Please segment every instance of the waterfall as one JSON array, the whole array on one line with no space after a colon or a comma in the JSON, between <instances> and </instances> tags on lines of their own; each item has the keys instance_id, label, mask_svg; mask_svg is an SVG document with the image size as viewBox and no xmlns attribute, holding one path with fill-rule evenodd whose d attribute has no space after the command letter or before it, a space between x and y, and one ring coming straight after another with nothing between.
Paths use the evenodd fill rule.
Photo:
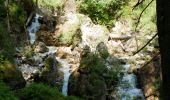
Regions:
<instances>
[{"instance_id":1,"label":"waterfall","mask_svg":"<svg viewBox=\"0 0 170 100\"><path fill-rule=\"evenodd\" d=\"M68 87L68 83L69 77L71 73L70 72L70 66L67 61L68 60L58 58L57 56L56 58L59 63L61 63L62 66L61 71L63 71L64 75L64 81L62 89L62 93L66 96L67 96ZM38 20L38 19L43 16L41 16L38 14L36 14L31 23L31 24L27 29L29 33L30 41L31 45L32 44L35 42L36 38L36 33L39 29L40 28L40 24ZM50 51L42 54L40 55L46 55L51 53L55 53L56 51L56 47L52 46L47 46L49 50Z\"/></svg>"},{"instance_id":2,"label":"waterfall","mask_svg":"<svg viewBox=\"0 0 170 100\"><path fill-rule=\"evenodd\" d=\"M32 22L31 23L31 24L27 29L29 33L30 41L30 42L32 45L35 41L36 37L36 33L39 29L40 28L40 24L38 20L40 18L38 17L42 17L38 14L36 14L35 17L34 17Z\"/></svg>"},{"instance_id":3,"label":"waterfall","mask_svg":"<svg viewBox=\"0 0 170 100\"><path fill-rule=\"evenodd\" d=\"M71 75L70 68L70 64L68 64L67 60L63 59L59 59L57 56L56 58L59 63L61 63L62 66L61 71L63 71L64 75L64 81L62 89L62 93L66 96L67 96L68 88L68 84L70 73Z\"/></svg>"},{"instance_id":4,"label":"waterfall","mask_svg":"<svg viewBox=\"0 0 170 100\"><path fill-rule=\"evenodd\" d=\"M120 81L117 88L118 92L117 90L117 96L118 94L117 98L119 98L121 100L145 100L142 90L137 88L137 80L136 75L132 74L129 74L128 71L130 67L130 66L128 63L127 65L123 65L124 70L122 71L124 71L124 75L122 79Z\"/></svg>"}]
</instances>

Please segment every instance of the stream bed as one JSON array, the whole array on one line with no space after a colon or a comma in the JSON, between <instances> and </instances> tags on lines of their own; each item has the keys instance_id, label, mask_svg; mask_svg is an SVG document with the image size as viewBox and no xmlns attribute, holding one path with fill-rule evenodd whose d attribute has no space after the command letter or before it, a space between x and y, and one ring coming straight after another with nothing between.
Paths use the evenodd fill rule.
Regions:
<instances>
[{"instance_id":1,"label":"stream bed","mask_svg":"<svg viewBox=\"0 0 170 100\"><path fill-rule=\"evenodd\" d=\"M117 93L116 98L118 98L118 100L145 100L142 90L137 88L137 80L136 75L132 74L133 73L129 74L128 71L130 67L130 65L128 64L124 65L123 64L124 71L123 69L124 74L122 79L120 80L118 85L117 88ZM72 72L70 66L72 65L70 65L68 60L66 59L61 59L58 57L56 57L56 59L61 65L61 69L60 69L64 74L64 79L63 83L62 90L63 95L67 96L68 86L68 82L71 72ZM34 43L36 39L36 33L39 29L41 24L40 24L38 20L41 16L37 14L36 14L34 18L31 23L31 24L27 29L29 33L30 41L31 44L35 44ZM49 50L49 51L43 54L47 55L45 54L55 53L57 47L51 46L47 46Z\"/></svg>"},{"instance_id":2,"label":"stream bed","mask_svg":"<svg viewBox=\"0 0 170 100\"><path fill-rule=\"evenodd\" d=\"M118 85L117 90L117 98L119 98L121 100L145 100L145 98L141 89L137 88L137 79L136 75L135 75L132 73L129 74L128 71L130 67L130 65L128 64L124 65L123 64L124 71L123 69L124 74Z\"/></svg>"},{"instance_id":3,"label":"stream bed","mask_svg":"<svg viewBox=\"0 0 170 100\"><path fill-rule=\"evenodd\" d=\"M62 92L66 97L67 95L68 87L68 83L69 77L71 73L70 68L70 66L67 60L65 59L61 59L58 57L56 57L56 60L61 64L62 68L60 69L64 74L64 80L62 88ZM31 23L31 24L27 29L29 33L29 37L31 45L32 43L33 45L36 39L36 33L39 29L41 25L38 20L39 20L40 17L43 17L38 14L36 14ZM56 47L52 46L48 46L46 47L50 50L48 52L41 54L42 56L45 55L49 55L51 52L52 54L56 52ZM26 68L25 70L27 70Z\"/></svg>"}]
</instances>

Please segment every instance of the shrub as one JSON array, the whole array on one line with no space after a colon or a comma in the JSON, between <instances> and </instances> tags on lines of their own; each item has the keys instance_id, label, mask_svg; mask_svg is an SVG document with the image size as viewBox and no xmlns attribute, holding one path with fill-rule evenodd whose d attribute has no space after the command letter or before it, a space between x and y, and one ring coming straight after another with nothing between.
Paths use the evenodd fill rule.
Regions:
<instances>
[{"instance_id":1,"label":"shrub","mask_svg":"<svg viewBox=\"0 0 170 100\"><path fill-rule=\"evenodd\" d=\"M78 70L80 74L70 82L71 89L70 92L71 94L76 95L83 98L88 100L91 99L96 99L96 100L106 95L102 93L107 92L107 88L112 90L114 89L113 87L117 84L118 80L118 74L121 72L116 69L108 69L105 64L105 60L103 58L102 59L98 53L89 53L82 57L80 64L79 70ZM81 86L77 85L80 84L81 84Z\"/></svg>"},{"instance_id":2,"label":"shrub","mask_svg":"<svg viewBox=\"0 0 170 100\"><path fill-rule=\"evenodd\" d=\"M35 83L31 84L31 85L27 87L22 90L22 99L25 100L65 100L65 97L60 93L59 92L57 89L58 88L52 87L51 87L47 85L40 83L38 84Z\"/></svg>"},{"instance_id":3,"label":"shrub","mask_svg":"<svg viewBox=\"0 0 170 100\"><path fill-rule=\"evenodd\" d=\"M0 82L0 99L3 100L18 100L14 95L12 92L11 90L10 92L10 88L7 86L1 81Z\"/></svg>"},{"instance_id":4,"label":"shrub","mask_svg":"<svg viewBox=\"0 0 170 100\"><path fill-rule=\"evenodd\" d=\"M49 9L54 8L54 9L57 8L61 8L64 4L65 0L39 0L38 3L39 6L44 7ZM36 2L36 0L33 1Z\"/></svg>"},{"instance_id":5,"label":"shrub","mask_svg":"<svg viewBox=\"0 0 170 100\"><path fill-rule=\"evenodd\" d=\"M27 87L22 89L21 92L22 96L21 94L21 99L24 100L81 100L77 98L78 97L70 96L66 97L59 92L57 88L53 87L51 87L48 85L40 83L35 83L31 84L31 85Z\"/></svg>"},{"instance_id":6,"label":"shrub","mask_svg":"<svg viewBox=\"0 0 170 100\"><path fill-rule=\"evenodd\" d=\"M78 0L79 3L81 1L79 9L80 12L85 14L89 15L89 16L93 21L94 22L100 24L105 25L109 27L111 27L113 25L114 21L115 17L116 19L116 14L121 8L121 6L127 4L125 3L129 1L127 0Z\"/></svg>"}]
</instances>

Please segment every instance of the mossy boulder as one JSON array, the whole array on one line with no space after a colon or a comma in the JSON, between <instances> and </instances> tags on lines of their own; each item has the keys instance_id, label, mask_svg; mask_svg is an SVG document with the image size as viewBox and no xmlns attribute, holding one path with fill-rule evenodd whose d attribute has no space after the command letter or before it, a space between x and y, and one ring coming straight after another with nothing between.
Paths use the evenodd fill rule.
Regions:
<instances>
[{"instance_id":1,"label":"mossy boulder","mask_svg":"<svg viewBox=\"0 0 170 100\"><path fill-rule=\"evenodd\" d=\"M63 76L59 70L58 65L56 64L58 64L57 60L56 60L54 55L50 55L45 59L44 63L44 67L40 76L40 81L44 83L52 85L56 85L60 87L62 83Z\"/></svg>"},{"instance_id":2,"label":"mossy boulder","mask_svg":"<svg viewBox=\"0 0 170 100\"><path fill-rule=\"evenodd\" d=\"M21 72L18 70L17 69L15 65L8 60L4 59L6 60L2 60L1 58L0 65L0 75L3 81L12 88L15 89L21 88L25 86L26 83L23 77Z\"/></svg>"},{"instance_id":3,"label":"mossy boulder","mask_svg":"<svg viewBox=\"0 0 170 100\"><path fill-rule=\"evenodd\" d=\"M117 74L118 74L116 71L108 70L106 66L105 65L105 60L98 55L100 54L92 53L85 51L85 52L82 56L82 57L79 68L71 74L69 81L69 89L68 94L70 95L74 95L82 98L86 100L106 100L107 97L109 93L108 89L111 90L113 90L113 88L117 83L118 79Z\"/></svg>"}]
</instances>

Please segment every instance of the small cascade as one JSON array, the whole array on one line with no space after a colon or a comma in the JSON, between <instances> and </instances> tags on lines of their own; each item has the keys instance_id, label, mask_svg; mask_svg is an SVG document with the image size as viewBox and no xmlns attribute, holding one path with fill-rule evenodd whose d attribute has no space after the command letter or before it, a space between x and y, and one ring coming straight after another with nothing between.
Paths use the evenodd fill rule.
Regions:
<instances>
[{"instance_id":1,"label":"small cascade","mask_svg":"<svg viewBox=\"0 0 170 100\"><path fill-rule=\"evenodd\" d=\"M128 74L128 71L130 67L130 65L126 64L128 65L123 65L124 70L122 71L124 71L124 75L122 79L118 85L117 90L118 90L117 93L117 98L119 98L121 100L145 100L142 90L137 88L137 80L136 75L132 74Z\"/></svg>"},{"instance_id":2,"label":"small cascade","mask_svg":"<svg viewBox=\"0 0 170 100\"><path fill-rule=\"evenodd\" d=\"M63 71L64 75L64 81L62 89L62 93L66 96L67 96L68 88L68 83L71 72L70 71L70 65L67 61L66 59L61 59L57 57L56 58L59 63L61 63L62 66L61 71Z\"/></svg>"},{"instance_id":3,"label":"small cascade","mask_svg":"<svg viewBox=\"0 0 170 100\"><path fill-rule=\"evenodd\" d=\"M35 41L36 37L36 33L39 29L40 28L40 24L38 20L41 16L38 14L36 14L35 17L34 17L32 22L31 23L31 24L27 29L29 33L30 41L30 42L32 45Z\"/></svg>"},{"instance_id":4,"label":"small cascade","mask_svg":"<svg viewBox=\"0 0 170 100\"><path fill-rule=\"evenodd\" d=\"M61 59L57 57L56 58L59 63L61 63L62 67L61 70L64 74L64 81L62 89L62 93L66 96L67 96L68 86L68 82L70 74L71 74L70 70L70 66L67 61L66 59ZM32 44L35 42L36 38L36 33L39 29L40 28L40 24L38 20L41 16L38 14L36 14L31 23L31 24L27 29L29 33L30 41L31 45ZM48 52L44 53L39 53L38 56L42 57L50 54L54 54L56 51L56 47L52 46L48 46L46 47L50 50ZM27 70L26 68L25 70Z\"/></svg>"}]
</instances>

